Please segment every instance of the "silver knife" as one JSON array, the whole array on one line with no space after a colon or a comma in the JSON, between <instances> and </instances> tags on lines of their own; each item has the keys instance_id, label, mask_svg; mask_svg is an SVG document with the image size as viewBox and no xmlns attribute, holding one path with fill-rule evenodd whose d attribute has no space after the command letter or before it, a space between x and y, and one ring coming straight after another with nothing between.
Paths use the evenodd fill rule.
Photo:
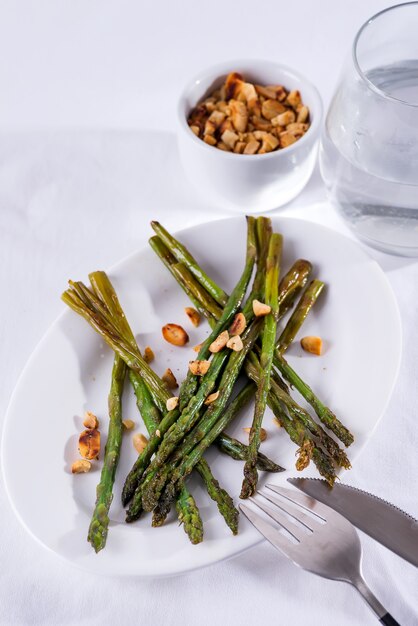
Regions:
<instances>
[{"instance_id":1,"label":"silver knife","mask_svg":"<svg viewBox=\"0 0 418 626\"><path fill-rule=\"evenodd\" d=\"M331 489L325 481L320 479L294 478L288 478L290 483L308 495L331 507L345 517L358 528L412 564L418 567L418 521L397 507L369 493L353 487L339 483Z\"/></svg>"}]
</instances>

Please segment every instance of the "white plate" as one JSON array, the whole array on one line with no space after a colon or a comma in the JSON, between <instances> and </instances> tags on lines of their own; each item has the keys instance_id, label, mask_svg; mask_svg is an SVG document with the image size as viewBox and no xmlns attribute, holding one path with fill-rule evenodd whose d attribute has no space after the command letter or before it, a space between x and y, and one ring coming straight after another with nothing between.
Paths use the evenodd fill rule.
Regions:
<instances>
[{"instance_id":1,"label":"white plate","mask_svg":"<svg viewBox=\"0 0 418 626\"><path fill-rule=\"evenodd\" d=\"M111 352L85 322L71 311L66 311L52 326L31 357L16 387L6 417L2 446L3 471L8 493L16 514L27 530L43 545L74 564L92 572L116 575L167 576L202 567L232 556L256 544L261 537L241 515L239 536L233 537L204 491L198 478L191 477L190 487L199 505L205 527L205 539L199 546L192 546L174 516L161 528L151 529L149 514L131 526L125 523L119 496L123 480L135 457L130 435L125 435L110 515L111 521L106 549L96 556L86 539L101 463L90 474L73 476L70 472L71 463L77 458L77 441L84 411L91 410L99 416L102 435L105 441L107 426L107 399L112 361ZM288 359L355 435L355 443L348 452L353 460L372 433L387 404L397 375L401 349L400 319L392 291L382 270L351 240L313 223L285 218L273 218L274 226L284 234L284 269L300 256L314 262L315 274L327 283L326 292L311 313L303 328L303 335L318 334L325 340L325 352L320 358L303 353L297 343L289 350ZM154 366L160 375L169 365L180 380L187 362L195 353L189 348L174 348L163 341L160 328L168 321L185 325L190 335L190 346L198 344L207 333L206 324L194 329L182 311L189 301L150 249L145 249L118 264L109 273L141 347L151 345L156 355ZM181 233L180 237L214 278L227 290L231 289L242 271L245 248L245 221L242 217L196 226ZM295 447L273 423L271 413L266 413L264 424L269 434L261 449L289 470L281 474L262 475L261 481L280 483L294 474ZM240 489L243 464L210 449L208 458L216 475L236 500ZM131 391L127 385L124 401L124 416L135 420L144 433ZM228 431L242 439L242 426L251 424L251 408Z\"/></svg>"}]
</instances>

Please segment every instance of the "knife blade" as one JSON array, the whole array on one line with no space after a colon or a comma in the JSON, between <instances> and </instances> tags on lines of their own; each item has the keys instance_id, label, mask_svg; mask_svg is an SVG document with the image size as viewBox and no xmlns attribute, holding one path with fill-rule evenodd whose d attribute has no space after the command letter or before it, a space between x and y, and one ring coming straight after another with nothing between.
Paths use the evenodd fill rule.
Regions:
<instances>
[{"instance_id":1,"label":"knife blade","mask_svg":"<svg viewBox=\"0 0 418 626\"><path fill-rule=\"evenodd\" d=\"M341 483L335 484L332 490L325 481L320 479L296 478L287 478L290 483L308 495L331 507L345 517L358 528L418 568L418 521L408 514L390 503L362 490Z\"/></svg>"}]
</instances>

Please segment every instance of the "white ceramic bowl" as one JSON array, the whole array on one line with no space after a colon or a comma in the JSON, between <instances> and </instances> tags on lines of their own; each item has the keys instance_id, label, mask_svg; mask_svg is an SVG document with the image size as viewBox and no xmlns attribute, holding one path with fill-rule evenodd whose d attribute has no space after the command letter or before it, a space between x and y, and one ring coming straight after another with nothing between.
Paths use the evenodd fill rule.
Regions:
<instances>
[{"instance_id":1,"label":"white ceramic bowl","mask_svg":"<svg viewBox=\"0 0 418 626\"><path fill-rule=\"evenodd\" d=\"M188 84L181 95L178 108L178 141L181 161L189 179L203 195L218 206L236 212L255 213L272 210L285 204L295 197L301 191L308 181L314 168L317 152L317 144L322 116L322 104L318 91L310 82L297 72L278 63L259 60L246 60L223 63L203 71ZM210 146L194 135L187 123L187 118L193 107L223 83L230 71L239 71L247 81L263 85L280 84L289 90L299 90L303 101L310 109L311 125L303 137L289 147L261 155L243 155L223 151L215 147Z\"/></svg>"}]
</instances>

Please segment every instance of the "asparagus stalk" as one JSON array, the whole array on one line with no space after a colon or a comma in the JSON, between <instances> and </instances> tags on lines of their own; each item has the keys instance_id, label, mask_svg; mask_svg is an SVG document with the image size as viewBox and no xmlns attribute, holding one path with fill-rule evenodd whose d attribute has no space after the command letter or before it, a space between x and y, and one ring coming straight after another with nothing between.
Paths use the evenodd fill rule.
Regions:
<instances>
[{"instance_id":1,"label":"asparagus stalk","mask_svg":"<svg viewBox=\"0 0 418 626\"><path fill-rule=\"evenodd\" d=\"M65 301L69 300L70 306L76 310L87 309L84 313L88 320L93 317L98 330L105 335L110 334L111 341L116 342L115 337L122 335L124 339L124 345L120 350L132 354L125 348L127 344L134 353L138 350L134 337L125 317L113 288L104 273L96 272L90 277L101 299L97 295L82 284L72 284L72 289L68 290L63 298ZM239 456L243 458L247 447L232 440L226 435L222 433L220 443L226 452L235 458ZM160 383L154 390L153 397L163 408L170 395L158 376L155 381ZM131 378L136 378L136 385L137 397L141 386L142 391L148 388L137 372L131 370ZM272 471L276 470L275 464L262 454L259 461L260 466ZM216 487L217 481L212 477L207 487L211 497L216 496ZM209 466L202 459L203 470L201 474L204 479L209 481L211 474ZM148 425L150 432L155 431L156 422L159 418L158 410L154 407L155 411L153 419ZM182 502L187 502L189 509L193 502L191 497L187 498L183 488L179 496L183 495ZM217 503L225 505L228 501L220 491ZM196 519L198 513L197 506L193 516L184 515L184 521ZM190 525L190 537L195 527ZM138 517L141 511L137 507L136 516ZM148 408L151 409L150 397L148 399ZM139 459L139 465L145 459ZM132 489L136 488L136 480ZM110 313L105 303L110 307ZM184 528L187 532L187 523ZM143 415L149 415L148 411Z\"/></svg>"},{"instance_id":2,"label":"asparagus stalk","mask_svg":"<svg viewBox=\"0 0 418 626\"><path fill-rule=\"evenodd\" d=\"M330 458L312 439L309 433L302 422L295 416L293 420L287 416L283 405L273 394L269 399L269 405L273 412L279 424L284 427L289 436L294 443L300 447L297 452L298 456L296 464L296 468L299 472L306 467L312 459L320 474L328 483L332 487L336 478L335 470Z\"/></svg>"},{"instance_id":3,"label":"asparagus stalk","mask_svg":"<svg viewBox=\"0 0 418 626\"><path fill-rule=\"evenodd\" d=\"M207 448L211 443L217 439L224 428L226 428L235 416L239 408L247 402L254 393L254 383L248 382L241 390L218 419L219 412L216 407L214 402L209 409L192 431L188 435L170 458L168 463L160 472L154 483L154 488L160 494L173 468L181 462L184 457L192 452L196 445L206 438L205 443L201 445L203 450ZM284 471L280 466L275 465L275 471ZM199 461L196 468L199 472Z\"/></svg>"},{"instance_id":4,"label":"asparagus stalk","mask_svg":"<svg viewBox=\"0 0 418 626\"><path fill-rule=\"evenodd\" d=\"M203 538L203 524L195 501L192 495L183 487L178 496L176 502L176 508L179 520L184 526L184 528L193 544L197 544L201 542Z\"/></svg>"},{"instance_id":5,"label":"asparagus stalk","mask_svg":"<svg viewBox=\"0 0 418 626\"><path fill-rule=\"evenodd\" d=\"M177 444L192 427L198 419L198 413L205 399L212 389L218 374L227 356L225 352L216 354L213 359L209 372L205 375L198 391L195 393L198 382L198 377L193 375L189 372L181 387L180 394L180 408L182 414L179 420L171 426L168 432L159 430L164 437L149 470L152 471L161 467ZM198 359L205 359L210 354L209 347L219 333L224 330L239 307L244 297L253 269L256 253L255 230L255 219L250 217L247 220L247 240L245 265L242 275L227 302L221 316L214 326L213 330L199 351ZM157 484L161 483L161 472L152 479L150 484L143 492L143 506L147 499L147 496ZM165 258L169 258L166 253Z\"/></svg>"},{"instance_id":6,"label":"asparagus stalk","mask_svg":"<svg viewBox=\"0 0 418 626\"><path fill-rule=\"evenodd\" d=\"M278 298L279 302L279 316L281 319L289 309L293 307L294 301L297 296L304 287L305 287L312 269L312 265L309 261L302 259L298 259L283 277L280 282L279 287L279 294Z\"/></svg>"},{"instance_id":7,"label":"asparagus stalk","mask_svg":"<svg viewBox=\"0 0 418 626\"><path fill-rule=\"evenodd\" d=\"M324 287L324 283L318 280L313 280L302 295L296 307L279 338L277 344L277 348L280 354L284 353L292 342L314 304L322 291Z\"/></svg>"},{"instance_id":8,"label":"asparagus stalk","mask_svg":"<svg viewBox=\"0 0 418 626\"><path fill-rule=\"evenodd\" d=\"M194 466L204 481L209 494L217 504L218 508L225 520L234 535L238 534L238 528L239 512L234 505L232 498L225 490L220 487L219 482L215 479L211 473L206 474L207 465L202 457L199 462ZM158 526L162 524L171 506L170 490L165 489L154 511L154 517L153 526ZM184 483L181 484L180 491L182 490Z\"/></svg>"},{"instance_id":9,"label":"asparagus stalk","mask_svg":"<svg viewBox=\"0 0 418 626\"><path fill-rule=\"evenodd\" d=\"M112 372L111 387L108 400L109 408L109 428L100 480L96 491L97 495L96 502L89 528L87 538L97 553L105 547L108 532L109 518L109 511L113 497L113 488L117 466L119 461L122 438L122 410L121 399L126 373L126 365L119 357L115 356Z\"/></svg>"},{"instance_id":10,"label":"asparagus stalk","mask_svg":"<svg viewBox=\"0 0 418 626\"><path fill-rule=\"evenodd\" d=\"M243 343L243 348L238 352L233 352L229 355L228 362L223 373L218 387L219 395L206 411L205 416L209 415L214 422L219 418L225 407L246 356L251 349L258 336L260 327L258 320L257 320L247 328L242 337ZM171 438L165 437L153 461L150 466L150 469L161 466L178 443L198 420L189 420L187 415L183 413L173 429L174 436ZM161 492L157 480L154 480L143 490L142 503L144 510L152 510L158 501ZM226 351L223 351L216 354L214 359L221 356L225 355ZM211 372L209 371L204 378Z\"/></svg>"},{"instance_id":11,"label":"asparagus stalk","mask_svg":"<svg viewBox=\"0 0 418 626\"><path fill-rule=\"evenodd\" d=\"M294 385L304 398L313 408L323 423L335 433L347 446L354 440L352 434L339 421L331 410L322 403L312 390L296 373L276 350L274 358L274 364L292 385ZM285 286L287 281L292 282L292 267L281 281L281 289L279 288L279 296L281 305L286 302ZM344 467L349 467L349 462L344 452L336 446L337 450L333 455L334 460L340 465ZM310 270L310 264L305 265L301 260L301 277L302 285L306 283ZM333 440L328 436L326 448L331 450ZM316 422L308 415L311 421L310 425L313 432ZM327 434L321 428L322 438L326 440ZM213 325L213 322L206 311L209 323ZM234 454L233 450L229 447L230 454ZM314 457L318 455L314 452ZM318 459L321 463L323 459Z\"/></svg>"},{"instance_id":12,"label":"asparagus stalk","mask_svg":"<svg viewBox=\"0 0 418 626\"><path fill-rule=\"evenodd\" d=\"M348 447L353 442L354 438L348 429L342 425L333 412L317 397L313 391L298 375L285 360L276 348L274 359L274 364L290 384L295 387L307 402L312 406L319 418L324 424L328 428ZM301 274L302 283L307 280L309 267L307 266ZM282 278L281 284L283 289L278 291L282 294L280 302L282 303L285 296L284 287L286 283ZM206 316L210 324L214 324L213 319L206 311Z\"/></svg>"},{"instance_id":13,"label":"asparagus stalk","mask_svg":"<svg viewBox=\"0 0 418 626\"><path fill-rule=\"evenodd\" d=\"M334 440L312 419L310 415L293 400L286 390L286 385L273 375L271 382L271 393L268 397L268 404L278 420L289 435L292 441L299 445L298 458L296 469L303 469L312 458L319 471L332 487L335 480L335 470L331 461L342 467L351 468L350 463L344 451L340 449ZM262 373L262 369L254 354L251 354L247 360L246 369L248 376L257 383ZM291 414L291 420L286 415L286 410ZM326 450L323 450L320 445Z\"/></svg>"},{"instance_id":14,"label":"asparagus stalk","mask_svg":"<svg viewBox=\"0 0 418 626\"><path fill-rule=\"evenodd\" d=\"M161 413L155 405L152 396L144 382L138 374L132 370L129 370L129 376L130 382L136 397L137 406L146 428L149 435L153 434L157 428L161 420Z\"/></svg>"},{"instance_id":15,"label":"asparagus stalk","mask_svg":"<svg viewBox=\"0 0 418 626\"><path fill-rule=\"evenodd\" d=\"M130 369L132 369L142 376L153 396L158 397L158 392L161 386L161 381L149 366L143 358L138 349L135 350L132 346L126 343L118 330L114 328L102 314L95 308L93 302L88 306L84 303L75 291L72 284L69 289L63 293L62 300L77 313L86 319L86 320L92 327L125 362Z\"/></svg>"},{"instance_id":16,"label":"asparagus stalk","mask_svg":"<svg viewBox=\"0 0 418 626\"><path fill-rule=\"evenodd\" d=\"M219 432L229 424L236 410L236 406L239 406L251 396L253 392L253 384L250 382L244 387L222 415L218 421L209 419L203 420L187 438L172 461L178 462L180 458L179 467L174 471L171 479L162 497L163 503L169 504L171 498L175 496L176 490L186 476L190 473L205 451L211 444L219 436ZM280 466L276 466L276 471L285 471Z\"/></svg>"},{"instance_id":17,"label":"asparagus stalk","mask_svg":"<svg viewBox=\"0 0 418 626\"><path fill-rule=\"evenodd\" d=\"M101 272L96 272L90 275L90 280L96 294L103 302L109 312L117 319L121 331L133 347L137 348L136 341L118 300L117 295L105 273ZM143 380L136 373L131 370L130 375L130 379L136 394L138 406L149 434L154 434L157 428L161 423L161 414L155 406L150 393ZM190 509L194 501L183 485L184 494L180 494L181 502L186 503L189 509L188 514L183 516L185 523L185 529L191 537L193 543L197 542L196 533L196 529L192 524L189 528L187 521L191 519L195 519L199 514L197 507L192 518L190 515ZM204 479L208 481L207 486L209 494L213 497L216 491L215 486L215 480L207 463L202 461L202 474ZM160 401L164 404L164 398ZM224 494L219 494L220 498Z\"/></svg>"},{"instance_id":18,"label":"asparagus stalk","mask_svg":"<svg viewBox=\"0 0 418 626\"><path fill-rule=\"evenodd\" d=\"M237 460L244 461L247 457L247 453L248 447L244 444L222 432L218 436L215 442L219 449L233 458ZM223 414L217 425L219 431L232 421L236 415L248 401L251 397L250 390L251 390L250 383L241 391ZM139 516L142 509L142 497L144 484L140 484L137 489L130 505L127 516L127 522L135 521ZM275 463L259 451L257 459L257 468L262 471L275 472L283 471L283 468ZM164 520L167 511L163 508L158 517ZM156 472L149 475L144 482L148 483L156 474ZM168 479L168 472L164 477ZM192 433L196 434L196 429ZM163 478L160 473L159 478ZM200 440L196 439L195 443ZM172 461L170 458L170 465Z\"/></svg>"},{"instance_id":19,"label":"asparagus stalk","mask_svg":"<svg viewBox=\"0 0 418 626\"><path fill-rule=\"evenodd\" d=\"M248 458L244 467L244 477L240 497L247 498L255 493L258 480L256 465L256 460L260 442L260 432L270 388L270 377L276 338L277 317L279 308L278 301L279 270L282 247L282 236L274 233L271 237L266 262L265 287L265 303L271 307L271 313L264 318L261 340L262 344L260 362L262 373L257 385L253 422L250 430Z\"/></svg>"},{"instance_id":20,"label":"asparagus stalk","mask_svg":"<svg viewBox=\"0 0 418 626\"><path fill-rule=\"evenodd\" d=\"M221 487L218 482L208 470L208 466L204 459L200 459L199 463L196 464L195 468L203 480L210 496L217 504L219 510L234 535L238 534L238 527L239 511L235 506L233 500L226 490Z\"/></svg>"},{"instance_id":21,"label":"asparagus stalk","mask_svg":"<svg viewBox=\"0 0 418 626\"><path fill-rule=\"evenodd\" d=\"M274 364L287 381L297 390L312 407L321 421L330 430L347 446L351 445L354 440L352 433L342 424L331 410L326 406L322 402L315 394L311 388L306 384L287 362L276 348L274 359Z\"/></svg>"},{"instance_id":22,"label":"asparagus stalk","mask_svg":"<svg viewBox=\"0 0 418 626\"><path fill-rule=\"evenodd\" d=\"M121 330L133 347L137 347L135 339L118 300L117 295L105 273L98 272L89 276L96 293L103 301L110 313L118 319ZM218 482L214 477L208 463L202 458L196 468L204 481L208 494L217 504L219 510L232 530L234 530L238 513L233 504L232 498L220 486ZM161 414L155 406L150 393L143 380L134 372L130 370L130 379L136 394L138 406L149 434L153 434L161 423ZM184 528L193 543L199 543L203 538L203 528L202 523L198 524L193 523L200 517L196 503L183 484L182 488L178 497L177 510L185 509L182 513L181 518L184 522ZM251 261L247 262L252 257L253 238L253 230L254 222L249 219L246 269L247 273L252 269ZM165 517L155 512L154 516L153 525L161 524ZM230 297L230 302L240 298L240 293L237 289L235 294ZM224 318L229 313L225 312ZM165 397L160 400L165 402ZM242 290L246 286L242 284ZM234 305L230 304L230 309Z\"/></svg>"},{"instance_id":23,"label":"asparagus stalk","mask_svg":"<svg viewBox=\"0 0 418 626\"><path fill-rule=\"evenodd\" d=\"M149 239L149 243L151 247L184 290L197 310L206 317L209 313L215 320L219 319L222 313L222 309L200 284L183 263L178 263L162 240L158 236L154 236Z\"/></svg>"},{"instance_id":24,"label":"asparagus stalk","mask_svg":"<svg viewBox=\"0 0 418 626\"><path fill-rule=\"evenodd\" d=\"M227 294L202 270L188 250L178 241L157 221L152 221L151 226L160 238L167 246L178 261L184 263L200 283L215 300L223 307L226 305L228 298Z\"/></svg>"},{"instance_id":25,"label":"asparagus stalk","mask_svg":"<svg viewBox=\"0 0 418 626\"><path fill-rule=\"evenodd\" d=\"M272 375L272 390L274 394L282 403L286 408L292 419L301 421L309 432L313 435L338 466L343 468L350 469L351 465L349 460L344 450L340 448L338 444L311 416L308 412L298 404L295 401L290 395L289 390L283 380L273 368Z\"/></svg>"},{"instance_id":26,"label":"asparagus stalk","mask_svg":"<svg viewBox=\"0 0 418 626\"><path fill-rule=\"evenodd\" d=\"M200 543L203 539L203 526L198 508L193 497L188 491L184 484L177 498L176 507L180 522L183 523L183 528L193 544ZM140 378L135 372L129 371L129 378L137 399L137 404L145 425L149 434L154 433L158 426L161 420L161 414L155 406L151 395L146 386ZM152 526L158 525L153 520ZM155 513L153 517L157 517Z\"/></svg>"},{"instance_id":27,"label":"asparagus stalk","mask_svg":"<svg viewBox=\"0 0 418 626\"><path fill-rule=\"evenodd\" d=\"M104 272L93 272L89 277L95 296L102 301L110 320L118 327L134 350L138 349L135 338L121 306L116 293L110 281ZM182 521L184 522L184 528L192 543L196 544L203 540L203 528L198 508L193 497L188 491L184 484L178 496L176 506ZM149 435L154 433L161 420L161 415L154 403L151 395L143 379L131 370L130 375L130 380L136 395L138 407ZM86 298L90 292L85 291ZM200 524L195 522L200 519Z\"/></svg>"},{"instance_id":28,"label":"asparagus stalk","mask_svg":"<svg viewBox=\"0 0 418 626\"><path fill-rule=\"evenodd\" d=\"M209 348L211 344L218 336L230 323L233 316L239 308L245 295L253 271L256 255L255 226L255 219L252 217L247 217L247 232L246 255L244 269L241 276L228 299L223 310L221 315L215 324L209 336L203 343L196 358L201 360L207 359L210 354ZM186 377L182 384L179 395L180 399L180 410L183 410L195 393L198 383L198 376L193 376L189 370Z\"/></svg>"},{"instance_id":29,"label":"asparagus stalk","mask_svg":"<svg viewBox=\"0 0 418 626\"><path fill-rule=\"evenodd\" d=\"M246 460L248 447L244 444L234 438L228 436L222 433L214 442L220 450L234 459L244 461ZM257 461L257 469L261 471L271 472L275 473L284 471L284 468L277 464L260 452L258 452Z\"/></svg>"}]
</instances>

